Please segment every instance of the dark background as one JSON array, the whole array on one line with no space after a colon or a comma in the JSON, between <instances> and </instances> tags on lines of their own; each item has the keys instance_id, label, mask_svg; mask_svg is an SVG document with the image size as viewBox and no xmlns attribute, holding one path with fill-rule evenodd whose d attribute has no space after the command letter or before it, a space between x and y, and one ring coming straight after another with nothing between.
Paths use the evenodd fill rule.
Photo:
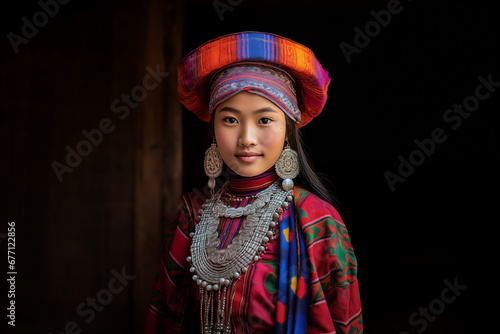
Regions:
<instances>
[{"instance_id":1,"label":"dark background","mask_svg":"<svg viewBox=\"0 0 500 334\"><path fill-rule=\"evenodd\" d=\"M401 1L402 9L348 64L339 46L342 41L354 45L355 27L362 29L373 18L369 11L387 9L387 1L242 1L220 19L211 1L185 1L180 9L182 45L158 45L166 57L178 51L183 55L209 39L231 32L247 30L267 31L285 36L311 48L331 77L328 101L322 114L302 130L315 169L327 176L351 236L359 263L359 275L366 333L418 333L479 333L481 328L490 328L489 300L495 287L489 237L497 223L498 182L497 117L499 91L492 93L455 131L442 119L445 111L474 93L480 76L499 82L498 59L499 4L488 3ZM142 325L146 307L139 295L149 295L151 291L138 286L139 279L152 286L151 274L139 271L145 259L137 249L136 234L140 226L141 194L134 190L139 179L137 149L146 127L139 128L147 108L139 109L117 127L61 184L50 167L53 160L64 161L66 145L75 145L82 138L81 129L95 127L103 117L114 117L109 110L110 102L142 81L145 64L139 65L142 20L133 15L142 1L72 1L67 4L16 54L5 36L12 31L19 34L22 16L30 17L40 9L36 1L10 2L2 7L0 98L2 139L1 258L5 258L7 222L16 221L16 328L6 332L33 333L61 332L68 321L75 320L84 333L136 333ZM182 114L182 192L207 182L202 169L203 152L209 146L207 125L185 110ZM428 139L435 128L443 128L448 140L435 146L435 150L392 192L383 175L387 171L397 174L400 155L407 158L417 147L414 141ZM137 277L87 324L75 312L76 306L108 285L112 269L121 270ZM437 308L446 280L468 287L424 328L410 324L409 316L430 304ZM162 87L165 91L175 86L175 72ZM158 254L159 242L149 242L150 254ZM158 192L160 206L174 199ZM5 310L7 288L2 284L2 306ZM159 226L165 225L169 218L160 214ZM2 275L8 270L3 262ZM161 149L168 151L169 141Z\"/></svg>"}]
</instances>

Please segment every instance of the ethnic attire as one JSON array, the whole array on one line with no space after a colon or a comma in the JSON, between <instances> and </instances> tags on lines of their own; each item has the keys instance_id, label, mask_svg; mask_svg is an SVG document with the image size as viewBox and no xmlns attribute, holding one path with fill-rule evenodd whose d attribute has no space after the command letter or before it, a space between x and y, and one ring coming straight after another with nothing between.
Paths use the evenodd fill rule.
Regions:
<instances>
[{"instance_id":1,"label":"ethnic attire","mask_svg":"<svg viewBox=\"0 0 500 334\"><path fill-rule=\"evenodd\" d=\"M232 316L234 333L292 333L351 333L362 333L362 316L357 277L357 263L346 227L337 211L328 203L300 187L293 187L294 200L280 219L279 228L279 237L270 242L269 247L258 262L254 262L237 283L233 299ZM144 333L200 333L198 285L191 278L187 258L191 241L189 234L194 231L195 217L205 199L201 191L193 191L183 196L184 208L174 217L158 269L158 274L149 310ZM232 175L227 191L236 196L247 196L256 194L276 180L277 176L273 169L259 176L248 178ZM220 247L227 245L241 227L242 219L222 219L220 225ZM304 267L309 275L300 276L300 270L292 270L294 262L296 266ZM251 203L251 198L231 205L237 207ZM300 257L305 254L306 260Z\"/></svg>"},{"instance_id":2,"label":"ethnic attire","mask_svg":"<svg viewBox=\"0 0 500 334\"><path fill-rule=\"evenodd\" d=\"M226 166L229 181L214 192L217 178L222 171L223 163L215 141L205 154L205 172L209 178L208 191L196 190L182 196L183 206L172 221L157 272L157 277L143 333L239 333L311 333L338 333L361 334L363 329L362 314L357 277L357 263L347 230L340 216L333 206L312 193L294 184L292 179L299 175L298 153L287 143L274 167L257 176L241 177ZM326 101L330 79L312 52L304 46L277 35L257 32L243 32L220 37L204 44L186 56L179 68L178 96L182 103L204 121L209 121L217 106L242 91L260 95L273 103L300 127L305 125L320 113Z\"/></svg>"}]
</instances>

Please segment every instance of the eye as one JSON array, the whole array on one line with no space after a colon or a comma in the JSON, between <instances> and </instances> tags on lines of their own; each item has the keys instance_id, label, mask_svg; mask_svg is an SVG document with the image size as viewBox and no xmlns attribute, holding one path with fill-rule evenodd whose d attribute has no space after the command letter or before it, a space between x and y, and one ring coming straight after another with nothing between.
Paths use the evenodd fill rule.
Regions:
<instances>
[{"instance_id":1,"label":"eye","mask_svg":"<svg viewBox=\"0 0 500 334\"><path fill-rule=\"evenodd\" d=\"M227 117L223 119L224 122L230 124L237 124L238 122L236 118L232 117Z\"/></svg>"},{"instance_id":2,"label":"eye","mask_svg":"<svg viewBox=\"0 0 500 334\"><path fill-rule=\"evenodd\" d=\"M260 119L259 122L263 124L270 124L272 121L272 119L267 117L264 117Z\"/></svg>"}]
</instances>

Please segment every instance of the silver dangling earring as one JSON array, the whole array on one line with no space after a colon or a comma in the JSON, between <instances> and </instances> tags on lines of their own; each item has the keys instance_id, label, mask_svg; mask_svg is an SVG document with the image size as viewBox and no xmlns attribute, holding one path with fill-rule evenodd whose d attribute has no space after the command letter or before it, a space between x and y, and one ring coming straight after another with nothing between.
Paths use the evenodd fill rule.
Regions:
<instances>
[{"instance_id":1,"label":"silver dangling earring","mask_svg":"<svg viewBox=\"0 0 500 334\"><path fill-rule=\"evenodd\" d=\"M299 174L299 168L298 155L296 151L290 148L289 144L287 143L275 165L275 170L279 177L283 179L282 184L282 188L286 191L292 190L294 185L293 179Z\"/></svg>"},{"instance_id":2,"label":"silver dangling earring","mask_svg":"<svg viewBox=\"0 0 500 334\"><path fill-rule=\"evenodd\" d=\"M212 195L215 187L215 178L221 174L223 166L223 160L219 152L217 145L216 145L215 140L207 150L206 149L204 160L204 168L206 175L209 177L208 184Z\"/></svg>"}]
</instances>

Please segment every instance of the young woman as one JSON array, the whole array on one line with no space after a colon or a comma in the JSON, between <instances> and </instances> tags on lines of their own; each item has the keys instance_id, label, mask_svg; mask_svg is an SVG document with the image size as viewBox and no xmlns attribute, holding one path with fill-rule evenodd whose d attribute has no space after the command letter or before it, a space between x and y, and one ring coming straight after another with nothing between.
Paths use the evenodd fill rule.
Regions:
<instances>
[{"instance_id":1,"label":"young woman","mask_svg":"<svg viewBox=\"0 0 500 334\"><path fill-rule=\"evenodd\" d=\"M310 49L293 41L273 34L257 32L244 32L227 35L207 42L186 56L179 67L178 92L180 101L201 119L210 123L214 139L205 155L204 166L208 179L208 188L191 192L183 196L184 205L174 219L158 269L157 278L146 321L145 333L362 333L362 316L357 277L357 263L345 225L332 204L328 192L311 168L303 149L299 129L320 113L326 101L330 79Z\"/></svg>"}]
</instances>

